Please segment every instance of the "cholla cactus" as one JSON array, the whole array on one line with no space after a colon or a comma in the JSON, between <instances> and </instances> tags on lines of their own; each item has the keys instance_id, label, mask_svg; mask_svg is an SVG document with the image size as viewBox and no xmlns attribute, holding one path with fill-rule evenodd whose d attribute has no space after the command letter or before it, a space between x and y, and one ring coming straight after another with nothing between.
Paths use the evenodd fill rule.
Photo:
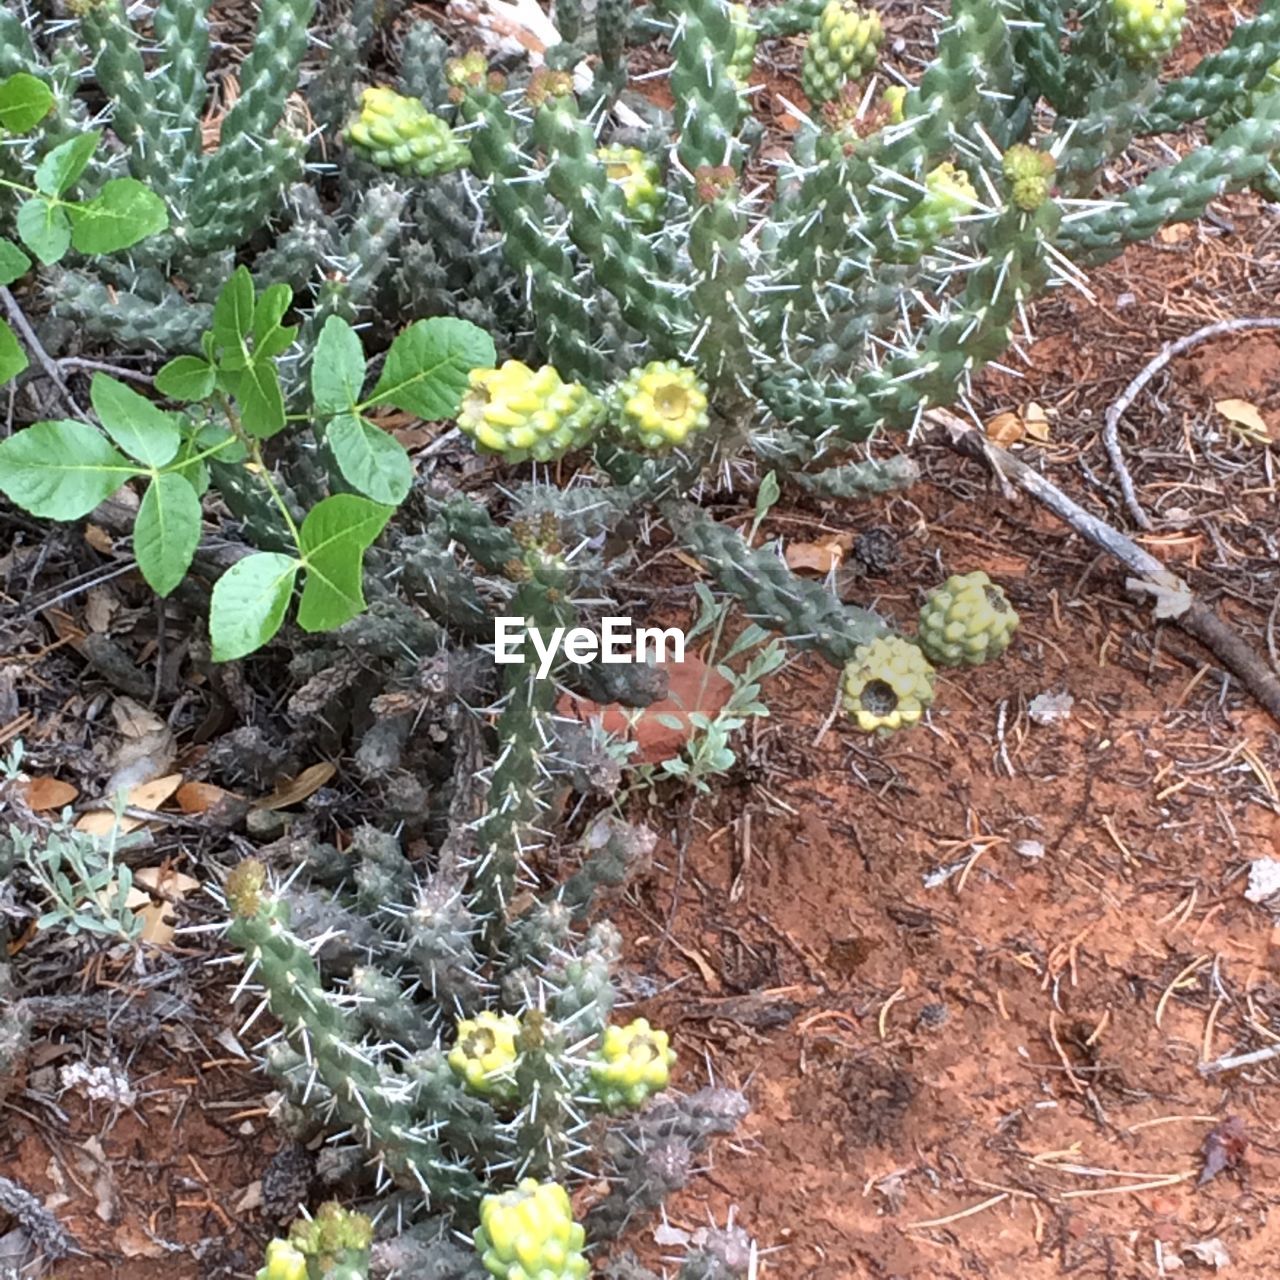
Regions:
<instances>
[{"instance_id":1,"label":"cholla cactus","mask_svg":"<svg viewBox=\"0 0 1280 1280\"><path fill-rule=\"evenodd\" d=\"M657 163L638 148L614 145L597 149L596 156L605 166L608 177L621 191L628 214L645 229L653 229L659 224L666 195L661 185L661 172Z\"/></svg>"},{"instance_id":2,"label":"cholla cactus","mask_svg":"<svg viewBox=\"0 0 1280 1280\"><path fill-rule=\"evenodd\" d=\"M918 723L933 700L933 670L918 647L900 638L895 637L875 641L859 648L844 670L841 685L842 706L864 732L889 732Z\"/></svg>"},{"instance_id":3,"label":"cholla cactus","mask_svg":"<svg viewBox=\"0 0 1280 1280\"><path fill-rule=\"evenodd\" d=\"M941 666L977 665L996 658L1006 650L1019 623L1019 617L1000 587L992 583L985 573L977 571L966 575L953 575L941 586L930 592L920 612L918 638L920 648L934 664Z\"/></svg>"},{"instance_id":4,"label":"cholla cactus","mask_svg":"<svg viewBox=\"0 0 1280 1280\"><path fill-rule=\"evenodd\" d=\"M548 365L534 370L518 360L508 360L498 369L476 369L470 373L470 384L457 419L458 426L484 452L497 454L514 463L531 457L541 462L551 461L589 442L603 414L602 402L579 383L564 383L556 369Z\"/></svg>"},{"instance_id":5,"label":"cholla cactus","mask_svg":"<svg viewBox=\"0 0 1280 1280\"><path fill-rule=\"evenodd\" d=\"M483 1009L475 1019L463 1019L458 1021L455 1043L448 1056L449 1065L474 1093L492 1095L500 1099L511 1100L516 1096L515 1066L518 1058L516 1040L520 1033L520 1020L512 1015Z\"/></svg>"},{"instance_id":6,"label":"cholla cactus","mask_svg":"<svg viewBox=\"0 0 1280 1280\"><path fill-rule=\"evenodd\" d=\"M475 1246L487 1271L498 1280L585 1280L592 1268L582 1252L586 1237L583 1227L574 1221L567 1191L558 1184L525 1179L513 1190L484 1198L480 1208L481 1225L475 1230Z\"/></svg>"},{"instance_id":7,"label":"cholla cactus","mask_svg":"<svg viewBox=\"0 0 1280 1280\"><path fill-rule=\"evenodd\" d=\"M606 1110L612 1112L641 1106L650 1096L666 1087L675 1056L665 1032L652 1029L646 1019L641 1018L624 1026L610 1026L605 1030L601 1047L591 1060L592 1089Z\"/></svg>"},{"instance_id":8,"label":"cholla cactus","mask_svg":"<svg viewBox=\"0 0 1280 1280\"><path fill-rule=\"evenodd\" d=\"M864 8L855 0L829 0L813 28L806 47L803 68L803 87L811 102L820 104L835 98L846 83L860 80L874 65L883 35L883 26L878 12Z\"/></svg>"},{"instance_id":9,"label":"cholla cactus","mask_svg":"<svg viewBox=\"0 0 1280 1280\"><path fill-rule=\"evenodd\" d=\"M1178 44L1186 11L1186 0L1112 0L1112 34L1120 51L1131 63L1140 66L1158 62L1170 53Z\"/></svg>"},{"instance_id":10,"label":"cholla cactus","mask_svg":"<svg viewBox=\"0 0 1280 1280\"><path fill-rule=\"evenodd\" d=\"M367 1280L372 1239L372 1223L364 1214L350 1212L334 1201L321 1206L314 1218L299 1219L293 1224L288 1240L276 1238L268 1243L264 1267L257 1272L256 1280Z\"/></svg>"},{"instance_id":11,"label":"cholla cactus","mask_svg":"<svg viewBox=\"0 0 1280 1280\"><path fill-rule=\"evenodd\" d=\"M633 371L620 383L611 396L612 423L620 439L636 448L659 451L683 445L709 425L707 391L694 370L673 360L652 362Z\"/></svg>"}]
</instances>

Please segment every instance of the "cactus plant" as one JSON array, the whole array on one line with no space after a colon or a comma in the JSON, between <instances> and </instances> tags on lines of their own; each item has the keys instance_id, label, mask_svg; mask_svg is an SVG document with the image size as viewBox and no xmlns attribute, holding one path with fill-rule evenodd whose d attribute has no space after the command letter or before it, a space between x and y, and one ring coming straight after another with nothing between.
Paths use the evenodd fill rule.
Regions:
<instances>
[{"instance_id":1,"label":"cactus plant","mask_svg":"<svg viewBox=\"0 0 1280 1280\"><path fill-rule=\"evenodd\" d=\"M865 9L855 0L829 0L811 31L805 52L803 68L803 87L812 104L820 104L834 99L846 83L860 80L874 65L883 36L883 27L878 11Z\"/></svg>"},{"instance_id":2,"label":"cactus plant","mask_svg":"<svg viewBox=\"0 0 1280 1280\"><path fill-rule=\"evenodd\" d=\"M359 112L347 125L344 136L350 144L377 166L424 178L470 164L470 156L465 145L455 137L447 122L426 110L419 99L404 96L386 87L371 87L364 91Z\"/></svg>"},{"instance_id":3,"label":"cactus plant","mask_svg":"<svg viewBox=\"0 0 1280 1280\"><path fill-rule=\"evenodd\" d=\"M626 1025L606 1027L601 1047L591 1062L592 1089L607 1111L639 1107L654 1093L666 1087L675 1056L665 1032L652 1029L646 1019L640 1018Z\"/></svg>"},{"instance_id":4,"label":"cactus plant","mask_svg":"<svg viewBox=\"0 0 1280 1280\"><path fill-rule=\"evenodd\" d=\"M859 647L843 672L841 682L841 699L844 709L864 732L890 732L918 723L934 699L933 670L918 647L898 637L889 637Z\"/></svg>"},{"instance_id":5,"label":"cactus plant","mask_svg":"<svg viewBox=\"0 0 1280 1280\"><path fill-rule=\"evenodd\" d=\"M548 365L535 371L518 360L509 360L497 369L474 369L457 420L458 426L484 452L499 454L514 463L531 457L543 462L550 461L588 443L604 411L600 400L579 383L564 383L556 369Z\"/></svg>"},{"instance_id":6,"label":"cactus plant","mask_svg":"<svg viewBox=\"0 0 1280 1280\"><path fill-rule=\"evenodd\" d=\"M1006 650L1019 623L1019 617L1000 587L992 583L984 572L977 571L964 575L953 575L941 586L929 592L919 616L918 644L930 661L939 666L977 665L994 659Z\"/></svg>"},{"instance_id":7,"label":"cactus plant","mask_svg":"<svg viewBox=\"0 0 1280 1280\"><path fill-rule=\"evenodd\" d=\"M480 1207L481 1225L475 1230L475 1245L488 1272L499 1280L585 1280L592 1268L582 1252L585 1236L582 1226L574 1222L568 1195L561 1185L525 1179L513 1190L485 1197Z\"/></svg>"}]
</instances>

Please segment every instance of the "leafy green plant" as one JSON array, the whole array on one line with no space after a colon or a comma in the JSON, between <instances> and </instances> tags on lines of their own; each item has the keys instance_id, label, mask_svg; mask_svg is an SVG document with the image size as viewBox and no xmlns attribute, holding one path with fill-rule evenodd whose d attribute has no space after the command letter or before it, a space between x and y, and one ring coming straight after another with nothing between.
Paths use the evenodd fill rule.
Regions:
<instances>
[{"instance_id":1,"label":"leafy green plant","mask_svg":"<svg viewBox=\"0 0 1280 1280\"><path fill-rule=\"evenodd\" d=\"M393 342L372 390L365 396L366 364L359 338L345 319L329 317L313 355L309 412L287 416L278 363L296 340L297 327L283 323L293 298L288 285L273 285L258 294L247 269L239 268L218 296L200 356L179 356L158 371L157 389L188 407L169 411L103 372L92 376L91 399L98 425L66 419L38 422L0 443L0 492L34 515L65 521L82 518L126 483L143 488L134 528L134 551L140 572L157 594L167 596L186 578L199 544L203 517L201 502L215 478L258 520L258 528L279 533L282 545L247 554L219 577L212 594L209 625L214 660L239 658L266 643L282 626L298 581L303 581L296 622L307 632L335 629L363 610L363 558L412 484L412 467L402 446L365 416L386 405L433 419L456 410L470 369L493 361L493 343L483 331L464 321L438 317L410 325ZM291 422L306 422L328 449L335 484L357 492L334 492L297 513L273 476L264 447Z\"/></svg>"}]
</instances>

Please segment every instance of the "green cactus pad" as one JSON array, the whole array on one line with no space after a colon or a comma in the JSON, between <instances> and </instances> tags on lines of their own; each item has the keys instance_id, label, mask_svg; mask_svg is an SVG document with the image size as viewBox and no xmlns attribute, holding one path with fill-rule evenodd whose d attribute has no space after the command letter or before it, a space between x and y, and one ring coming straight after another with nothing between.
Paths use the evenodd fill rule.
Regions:
<instances>
[{"instance_id":1,"label":"green cactus pad","mask_svg":"<svg viewBox=\"0 0 1280 1280\"><path fill-rule=\"evenodd\" d=\"M469 390L464 395L456 424L481 452L497 454L514 463L530 458L545 462L552 461L588 443L605 410L602 402L579 383L565 383L551 365L534 370L518 360L508 360L496 369L475 369L469 374Z\"/></svg>"},{"instance_id":2,"label":"green cactus pad","mask_svg":"<svg viewBox=\"0 0 1280 1280\"><path fill-rule=\"evenodd\" d=\"M1116 45L1128 62L1137 67L1159 62L1176 47L1180 39L1186 8L1186 0L1113 0L1111 15L1111 32Z\"/></svg>"},{"instance_id":3,"label":"green cactus pad","mask_svg":"<svg viewBox=\"0 0 1280 1280\"><path fill-rule=\"evenodd\" d=\"M864 732L889 732L918 723L934 698L934 671L917 645L899 637L880 638L858 648L853 659L845 666L841 680L842 706Z\"/></svg>"},{"instance_id":4,"label":"green cactus pad","mask_svg":"<svg viewBox=\"0 0 1280 1280\"><path fill-rule=\"evenodd\" d=\"M645 228L654 229L659 225L666 197L661 185L661 174L658 164L638 148L612 145L598 149L597 158L605 167L609 179L622 193L627 210L632 219Z\"/></svg>"},{"instance_id":5,"label":"green cactus pad","mask_svg":"<svg viewBox=\"0 0 1280 1280\"><path fill-rule=\"evenodd\" d=\"M348 123L344 136L352 147L379 167L419 177L426 177L460 168L470 163L470 151L454 134L446 122L428 111L418 99L404 96L388 88L375 87L364 90L360 112Z\"/></svg>"},{"instance_id":6,"label":"green cactus pad","mask_svg":"<svg viewBox=\"0 0 1280 1280\"><path fill-rule=\"evenodd\" d=\"M1056 166L1052 155L1023 144L1014 144L1004 155L1002 165L1004 174L1010 185L1010 192L1015 206L1028 212L1038 209L1050 193Z\"/></svg>"},{"instance_id":7,"label":"green cactus pad","mask_svg":"<svg viewBox=\"0 0 1280 1280\"><path fill-rule=\"evenodd\" d=\"M733 2L728 7L733 30L733 48L729 58L729 70L739 84L745 86L749 80L753 67L759 33L751 18L751 13L747 5Z\"/></svg>"},{"instance_id":8,"label":"green cactus pad","mask_svg":"<svg viewBox=\"0 0 1280 1280\"><path fill-rule=\"evenodd\" d=\"M661 451L682 445L692 436L705 429L709 423L707 390L695 371L674 361L655 361L633 371L615 389L611 397L612 422L623 444L652 451Z\"/></svg>"},{"instance_id":9,"label":"green cactus pad","mask_svg":"<svg viewBox=\"0 0 1280 1280\"><path fill-rule=\"evenodd\" d=\"M930 592L920 612L918 643L930 660L940 666L977 665L997 657L1006 650L1019 623L1019 617L1000 587L992 584L985 572L978 571L963 575L953 575L941 586Z\"/></svg>"},{"instance_id":10,"label":"green cactus pad","mask_svg":"<svg viewBox=\"0 0 1280 1280\"><path fill-rule=\"evenodd\" d=\"M612 1112L638 1108L651 1096L668 1086L670 1068L675 1062L675 1053L670 1047L667 1032L652 1029L647 1019L641 1018L622 1026L609 1026L604 1029L601 1049L592 1055L590 1064L592 1092L606 1110Z\"/></svg>"},{"instance_id":11,"label":"green cactus pad","mask_svg":"<svg viewBox=\"0 0 1280 1280\"><path fill-rule=\"evenodd\" d=\"M882 20L876 11L864 9L854 0L830 0L811 32L803 60L802 85L811 103L820 104L835 98L845 83L861 79L873 67L883 36Z\"/></svg>"},{"instance_id":12,"label":"green cactus pad","mask_svg":"<svg viewBox=\"0 0 1280 1280\"><path fill-rule=\"evenodd\" d=\"M474 1231L475 1247L488 1273L499 1280L585 1280L592 1268L582 1252L585 1241L584 1227L574 1221L568 1192L558 1183L539 1183L532 1178L521 1181L515 1189L483 1198L480 1209L481 1226Z\"/></svg>"},{"instance_id":13,"label":"green cactus pad","mask_svg":"<svg viewBox=\"0 0 1280 1280\"><path fill-rule=\"evenodd\" d=\"M286 1240L275 1238L268 1243L265 1255L265 1265L256 1272L256 1280L307 1280L307 1263L305 1255Z\"/></svg>"},{"instance_id":14,"label":"green cactus pad","mask_svg":"<svg viewBox=\"0 0 1280 1280\"><path fill-rule=\"evenodd\" d=\"M516 1092L515 1070L518 1054L516 1042L521 1030L520 1020L513 1015L483 1010L473 1019L458 1020L456 1041L448 1056L448 1064L472 1092L507 1100L514 1098Z\"/></svg>"}]
</instances>

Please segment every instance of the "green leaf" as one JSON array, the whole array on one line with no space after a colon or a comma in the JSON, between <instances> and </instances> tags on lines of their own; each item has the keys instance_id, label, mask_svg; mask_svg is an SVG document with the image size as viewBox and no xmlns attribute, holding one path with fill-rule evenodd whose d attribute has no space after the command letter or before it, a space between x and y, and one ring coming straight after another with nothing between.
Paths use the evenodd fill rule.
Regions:
<instances>
[{"instance_id":1,"label":"green leaf","mask_svg":"<svg viewBox=\"0 0 1280 1280\"><path fill-rule=\"evenodd\" d=\"M220 292L213 309L212 328L215 342L220 346L238 352L252 331L255 306L253 281L247 267L241 265L229 279Z\"/></svg>"},{"instance_id":2,"label":"green leaf","mask_svg":"<svg viewBox=\"0 0 1280 1280\"><path fill-rule=\"evenodd\" d=\"M302 525L299 538L307 574L298 614L298 624L309 632L336 628L364 610L365 604L362 590L363 554L381 532L394 509L354 495L341 494L324 499L309 512Z\"/></svg>"},{"instance_id":3,"label":"green leaf","mask_svg":"<svg viewBox=\"0 0 1280 1280\"><path fill-rule=\"evenodd\" d=\"M155 386L162 394L171 399L184 402L200 401L212 394L215 385L216 371L213 365L197 356L183 355L168 362L156 373Z\"/></svg>"},{"instance_id":4,"label":"green leaf","mask_svg":"<svg viewBox=\"0 0 1280 1280\"><path fill-rule=\"evenodd\" d=\"M101 134L97 131L78 135L55 147L42 158L35 172L35 183L38 190L48 196L60 196L81 176L101 138Z\"/></svg>"},{"instance_id":5,"label":"green leaf","mask_svg":"<svg viewBox=\"0 0 1280 1280\"><path fill-rule=\"evenodd\" d=\"M242 657L267 643L281 628L301 562L291 556L278 553L258 552L243 558L219 578L211 594L210 631L213 661L221 662Z\"/></svg>"},{"instance_id":6,"label":"green leaf","mask_svg":"<svg viewBox=\"0 0 1280 1280\"><path fill-rule=\"evenodd\" d=\"M257 300L252 330L254 343L254 356L258 361L281 354L291 345L298 331L297 326L283 326L281 321L292 302L293 292L290 286L284 283L277 283L268 287Z\"/></svg>"},{"instance_id":7,"label":"green leaf","mask_svg":"<svg viewBox=\"0 0 1280 1280\"><path fill-rule=\"evenodd\" d=\"M0 319L0 387L24 371L29 362L25 350L10 327L4 320Z\"/></svg>"},{"instance_id":8,"label":"green leaf","mask_svg":"<svg viewBox=\"0 0 1280 1280\"><path fill-rule=\"evenodd\" d=\"M492 366L497 358L492 338L475 324L455 318L437 317L416 322L403 331L392 343L369 405L387 403L428 420L450 417L458 411L471 368Z\"/></svg>"},{"instance_id":9,"label":"green leaf","mask_svg":"<svg viewBox=\"0 0 1280 1280\"><path fill-rule=\"evenodd\" d=\"M44 265L54 264L65 254L71 243L71 229L69 220L64 210L40 196L34 196L21 203L16 218L16 229L21 240Z\"/></svg>"},{"instance_id":10,"label":"green leaf","mask_svg":"<svg viewBox=\"0 0 1280 1280\"><path fill-rule=\"evenodd\" d=\"M33 515L60 520L74 520L90 512L131 477L142 473L91 425L67 420L39 422L0 442L0 492Z\"/></svg>"},{"instance_id":11,"label":"green leaf","mask_svg":"<svg viewBox=\"0 0 1280 1280\"><path fill-rule=\"evenodd\" d=\"M780 495L780 485L775 471L770 471L763 479L759 485L755 507L755 520L758 525L777 501Z\"/></svg>"},{"instance_id":12,"label":"green leaf","mask_svg":"<svg viewBox=\"0 0 1280 1280\"><path fill-rule=\"evenodd\" d=\"M68 205L67 210L72 222L72 242L78 251L85 254L105 254L121 251L166 228L169 222L167 209L163 200L143 184L132 178L116 178L107 182L98 195L88 202Z\"/></svg>"},{"instance_id":13,"label":"green leaf","mask_svg":"<svg viewBox=\"0 0 1280 1280\"><path fill-rule=\"evenodd\" d=\"M103 427L121 448L148 467L162 467L174 458L182 440L177 419L119 381L103 373L95 373L91 381L90 399Z\"/></svg>"},{"instance_id":14,"label":"green leaf","mask_svg":"<svg viewBox=\"0 0 1280 1280\"><path fill-rule=\"evenodd\" d=\"M250 362L241 372L234 375L234 393L239 403L242 425L245 431L256 437L266 438L283 429L286 419L283 395L275 365L268 361L260 363Z\"/></svg>"},{"instance_id":15,"label":"green leaf","mask_svg":"<svg viewBox=\"0 0 1280 1280\"><path fill-rule=\"evenodd\" d=\"M160 597L167 596L186 576L201 535L201 510L199 498L189 481L175 472L165 472L156 476L148 487L139 509L134 528L134 552L144 578Z\"/></svg>"},{"instance_id":16,"label":"green leaf","mask_svg":"<svg viewBox=\"0 0 1280 1280\"><path fill-rule=\"evenodd\" d=\"M20 278L31 268L31 261L19 247L6 239L0 239L0 286L8 286Z\"/></svg>"},{"instance_id":17,"label":"green leaf","mask_svg":"<svg viewBox=\"0 0 1280 1280\"><path fill-rule=\"evenodd\" d=\"M366 372L366 364L360 339L348 322L339 316L331 315L326 320L316 344L311 370L311 386L316 410L322 413L344 412L353 409L359 399Z\"/></svg>"},{"instance_id":18,"label":"green leaf","mask_svg":"<svg viewBox=\"0 0 1280 1280\"><path fill-rule=\"evenodd\" d=\"M53 93L43 81L25 72L18 72L0 82L0 128L14 134L26 133L35 128L48 113L54 102Z\"/></svg>"},{"instance_id":19,"label":"green leaf","mask_svg":"<svg viewBox=\"0 0 1280 1280\"><path fill-rule=\"evenodd\" d=\"M403 446L392 436L356 414L344 413L332 419L325 429L325 438L342 475L351 486L376 502L397 506L407 495L413 483L413 466Z\"/></svg>"}]
</instances>

